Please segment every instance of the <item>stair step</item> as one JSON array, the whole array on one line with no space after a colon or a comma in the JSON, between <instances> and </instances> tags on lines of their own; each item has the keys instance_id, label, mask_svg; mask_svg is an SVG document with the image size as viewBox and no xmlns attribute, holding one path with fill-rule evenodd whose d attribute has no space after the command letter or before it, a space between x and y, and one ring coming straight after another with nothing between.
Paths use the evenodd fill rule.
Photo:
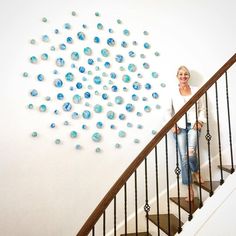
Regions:
<instances>
[{"instance_id":1,"label":"stair step","mask_svg":"<svg viewBox=\"0 0 236 236\"><path fill-rule=\"evenodd\" d=\"M189 204L189 202L184 199L187 197L180 197L180 207L186 211L186 212L190 213ZM199 207L200 203L200 199L196 197L194 197L194 199L191 203L191 213L194 213ZM178 205L178 197L171 197L170 200L176 204Z\"/></svg>"},{"instance_id":2,"label":"stair step","mask_svg":"<svg viewBox=\"0 0 236 236\"><path fill-rule=\"evenodd\" d=\"M222 169L222 170L227 172L231 174L231 171L232 165L222 165ZM218 164L218 168L221 169L221 166L219 165ZM236 167L236 166L234 165L233 167L235 171Z\"/></svg>"},{"instance_id":3,"label":"stair step","mask_svg":"<svg viewBox=\"0 0 236 236\"><path fill-rule=\"evenodd\" d=\"M139 236L153 236L150 234L145 232L141 232L137 234ZM136 234L137 233L130 233L126 234L122 234L119 236L136 236Z\"/></svg>"},{"instance_id":4,"label":"stair step","mask_svg":"<svg viewBox=\"0 0 236 236\"><path fill-rule=\"evenodd\" d=\"M200 184L199 182L195 181L194 180L194 184L197 184L195 185L200 186L201 184L201 188L205 190L210 193L211 191L211 184L210 184L211 182L209 181L205 181L204 183ZM212 189L213 193L218 187L219 185L220 187L220 182L218 181L212 181Z\"/></svg>"},{"instance_id":5,"label":"stair step","mask_svg":"<svg viewBox=\"0 0 236 236\"><path fill-rule=\"evenodd\" d=\"M170 214L170 233L169 235L168 228L168 214L160 214L159 217L159 225L160 229L170 236L174 236L178 231L179 225L179 219L175 216L172 214ZM158 216L156 215L149 215L148 217L151 222L158 226ZM181 221L180 224L182 228L183 223Z\"/></svg>"}]
</instances>

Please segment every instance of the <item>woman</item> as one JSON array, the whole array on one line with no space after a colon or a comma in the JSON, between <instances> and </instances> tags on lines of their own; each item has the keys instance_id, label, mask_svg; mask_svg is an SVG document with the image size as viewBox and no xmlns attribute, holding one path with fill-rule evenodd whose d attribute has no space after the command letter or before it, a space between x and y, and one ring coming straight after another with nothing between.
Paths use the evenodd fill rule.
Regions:
<instances>
[{"instance_id":1,"label":"woman","mask_svg":"<svg viewBox=\"0 0 236 236\"><path fill-rule=\"evenodd\" d=\"M198 119L196 120L195 104L190 108L187 113L187 125L186 122L186 118L185 114L177 123L178 124L171 129L175 138L177 137L179 154L181 165L182 184L189 185L190 192L189 197L184 200L189 201L194 201L194 193L192 183L192 173L196 180L202 183L204 182L202 178L200 178L199 171L199 166L197 157L196 153L197 143L197 135L200 135L201 128L206 121L205 110L205 106L203 98L200 98L197 103L197 115ZM171 94L170 103L167 110L168 118L169 120L175 113L179 111L198 89L197 87L191 86L189 85L190 73L186 66L182 66L177 70L178 88L174 90ZM186 141L186 136L188 136L188 141ZM187 160L187 159L189 159L189 165Z\"/></svg>"}]
</instances>

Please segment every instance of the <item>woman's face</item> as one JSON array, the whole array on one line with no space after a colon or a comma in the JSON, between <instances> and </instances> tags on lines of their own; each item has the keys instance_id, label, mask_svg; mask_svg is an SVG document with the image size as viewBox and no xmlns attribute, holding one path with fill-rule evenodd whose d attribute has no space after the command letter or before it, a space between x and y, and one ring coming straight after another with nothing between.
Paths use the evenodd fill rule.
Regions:
<instances>
[{"instance_id":1,"label":"woman's face","mask_svg":"<svg viewBox=\"0 0 236 236\"><path fill-rule=\"evenodd\" d=\"M181 86L188 85L188 82L190 78L190 75L188 70L184 68L182 68L178 71L177 78L179 82L180 87Z\"/></svg>"}]
</instances>

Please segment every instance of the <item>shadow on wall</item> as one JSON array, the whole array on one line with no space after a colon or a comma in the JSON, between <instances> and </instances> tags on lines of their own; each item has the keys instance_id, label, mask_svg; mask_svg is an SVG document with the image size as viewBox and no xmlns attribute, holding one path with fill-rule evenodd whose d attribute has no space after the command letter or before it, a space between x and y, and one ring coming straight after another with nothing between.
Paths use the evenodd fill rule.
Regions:
<instances>
[{"instance_id":1,"label":"shadow on wall","mask_svg":"<svg viewBox=\"0 0 236 236\"><path fill-rule=\"evenodd\" d=\"M192 70L190 72L191 76L190 83L192 86L195 86L200 88L204 83L205 81L203 77L199 72Z\"/></svg>"}]
</instances>

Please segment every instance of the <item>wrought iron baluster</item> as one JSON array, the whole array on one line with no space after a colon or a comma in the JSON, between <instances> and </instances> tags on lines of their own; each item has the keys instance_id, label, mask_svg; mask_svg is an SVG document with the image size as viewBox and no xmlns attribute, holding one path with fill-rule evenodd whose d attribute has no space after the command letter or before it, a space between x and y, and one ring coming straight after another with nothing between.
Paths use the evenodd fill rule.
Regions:
<instances>
[{"instance_id":1,"label":"wrought iron baluster","mask_svg":"<svg viewBox=\"0 0 236 236\"><path fill-rule=\"evenodd\" d=\"M137 236L138 233L138 210L137 195L137 171L136 169L134 173L135 175L134 174L135 180L135 230Z\"/></svg>"},{"instance_id":2,"label":"wrought iron baluster","mask_svg":"<svg viewBox=\"0 0 236 236\"><path fill-rule=\"evenodd\" d=\"M229 98L228 83L228 78L227 71L225 71L225 75L226 87L226 93L227 105L228 119L229 135L230 148L231 160L231 173L233 173L235 171L234 168L233 156L232 141L231 129L230 114Z\"/></svg>"},{"instance_id":3,"label":"wrought iron baluster","mask_svg":"<svg viewBox=\"0 0 236 236\"><path fill-rule=\"evenodd\" d=\"M127 185L125 182L124 189L124 208L125 222L125 235L127 235Z\"/></svg>"},{"instance_id":4,"label":"wrought iron baluster","mask_svg":"<svg viewBox=\"0 0 236 236\"><path fill-rule=\"evenodd\" d=\"M114 236L116 236L116 195L114 198Z\"/></svg>"},{"instance_id":5,"label":"wrought iron baluster","mask_svg":"<svg viewBox=\"0 0 236 236\"><path fill-rule=\"evenodd\" d=\"M216 102L216 107L217 119L217 123L218 139L218 143L219 153L220 169L220 176L221 174L220 184L221 186L224 182L223 172L222 165L222 161L221 144L221 140L220 129L219 112L218 92L217 81L215 82L215 86Z\"/></svg>"},{"instance_id":6,"label":"wrought iron baluster","mask_svg":"<svg viewBox=\"0 0 236 236\"><path fill-rule=\"evenodd\" d=\"M178 144L178 135L176 131L175 133L176 149L176 165L175 172L177 180L177 188L178 204L178 232L179 234L182 230L181 223L181 216L180 199L180 176L181 170L179 166L179 156L178 151L179 153ZM175 129L177 132L177 124L175 124Z\"/></svg>"},{"instance_id":7,"label":"wrought iron baluster","mask_svg":"<svg viewBox=\"0 0 236 236\"><path fill-rule=\"evenodd\" d=\"M93 226L92 232L92 236L95 236L95 226Z\"/></svg>"},{"instance_id":8,"label":"wrought iron baluster","mask_svg":"<svg viewBox=\"0 0 236 236\"><path fill-rule=\"evenodd\" d=\"M210 186L210 191L209 195L212 196L213 194L212 178L211 161L211 157L210 142L212 137L209 130L209 121L208 110L208 106L207 91L205 94L206 111L207 127L207 132L205 136L206 140L207 140L208 150L208 154L209 170Z\"/></svg>"},{"instance_id":9,"label":"wrought iron baluster","mask_svg":"<svg viewBox=\"0 0 236 236\"><path fill-rule=\"evenodd\" d=\"M168 235L171 235L171 231L169 230L171 230L170 221L170 209L169 194L169 174L168 167L169 169L168 164L168 142L167 133L165 136L165 144L166 160L166 175L167 191L167 204L168 220Z\"/></svg>"},{"instance_id":10,"label":"wrought iron baluster","mask_svg":"<svg viewBox=\"0 0 236 236\"><path fill-rule=\"evenodd\" d=\"M103 236L107 235L106 234L106 214L104 210L103 217Z\"/></svg>"},{"instance_id":11,"label":"wrought iron baluster","mask_svg":"<svg viewBox=\"0 0 236 236\"><path fill-rule=\"evenodd\" d=\"M199 199L200 197L199 206L200 209L203 205L202 196L202 192L201 177L201 167L200 152L199 136L199 132L197 132L197 155L196 157L198 158L199 170L199 181L198 179L199 185ZM195 109L196 121L196 125L198 122L198 105L196 101L195 105Z\"/></svg>"},{"instance_id":12,"label":"wrought iron baluster","mask_svg":"<svg viewBox=\"0 0 236 236\"><path fill-rule=\"evenodd\" d=\"M189 188L191 188L190 184L191 186L190 179L190 171L191 173L190 169L189 156L189 150L188 152L189 148L188 135L187 127L188 129L188 120L187 113L185 113L185 117L186 133L186 150L187 166L187 170L188 186L188 190L189 206L189 213L188 220L191 221L192 217L192 205L190 199L191 201L191 189Z\"/></svg>"},{"instance_id":13,"label":"wrought iron baluster","mask_svg":"<svg viewBox=\"0 0 236 236\"><path fill-rule=\"evenodd\" d=\"M156 180L156 192L157 204L156 209L157 207L157 226L158 236L160 236L160 223L159 214L160 216L159 209L159 183L158 178L159 180L158 173L158 166L157 151L157 146L155 146L155 164Z\"/></svg>"},{"instance_id":14,"label":"wrought iron baluster","mask_svg":"<svg viewBox=\"0 0 236 236\"><path fill-rule=\"evenodd\" d=\"M148 215L149 217L150 206L148 202L148 180L147 171L148 173L147 166L147 156L145 159L145 203L144 210L146 213L146 230L148 235L149 233L149 220L148 217L149 219Z\"/></svg>"}]
</instances>

